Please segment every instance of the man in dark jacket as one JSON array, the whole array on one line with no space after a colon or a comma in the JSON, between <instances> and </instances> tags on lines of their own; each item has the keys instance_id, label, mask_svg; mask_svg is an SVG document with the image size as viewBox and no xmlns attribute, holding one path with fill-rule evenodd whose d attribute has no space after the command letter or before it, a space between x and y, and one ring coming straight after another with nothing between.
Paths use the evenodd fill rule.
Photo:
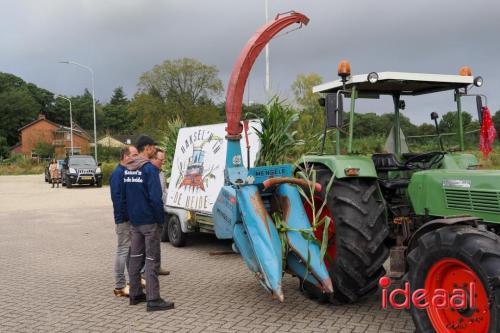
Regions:
<instances>
[{"instance_id":1,"label":"man in dark jacket","mask_svg":"<svg viewBox=\"0 0 500 333\"><path fill-rule=\"evenodd\" d=\"M115 272L115 285L114 294L119 297L125 297L129 296L129 289L126 284L125 271L125 265L128 269L128 260L130 244L130 224L126 208L122 203L121 199L124 188L123 176L126 169L125 166L128 161L138 155L137 149L133 146L126 146L121 151L120 158L120 162L111 174L109 183L110 183L111 198L113 203L115 229L117 236L117 246L115 264L114 268Z\"/></svg>"},{"instance_id":2,"label":"man in dark jacket","mask_svg":"<svg viewBox=\"0 0 500 333\"><path fill-rule=\"evenodd\" d=\"M131 244L129 270L130 290L130 304L134 305L147 300L147 311L167 310L175 307L174 303L161 299L159 291L158 271L160 266L160 233L164 217L161 187L157 168L151 164L150 160L156 152L156 144L152 138L145 136L140 136L136 145L140 155L130 160L125 171L123 180L125 189L122 201L126 206L131 223ZM140 283L140 272L145 255L145 262L146 295L143 293Z\"/></svg>"}]
</instances>

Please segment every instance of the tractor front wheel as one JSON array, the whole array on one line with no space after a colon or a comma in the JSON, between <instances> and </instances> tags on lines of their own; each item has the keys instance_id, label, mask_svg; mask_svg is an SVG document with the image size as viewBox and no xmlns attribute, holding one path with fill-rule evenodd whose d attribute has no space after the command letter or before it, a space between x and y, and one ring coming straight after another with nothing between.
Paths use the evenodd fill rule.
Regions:
<instances>
[{"instance_id":1,"label":"tractor front wheel","mask_svg":"<svg viewBox=\"0 0 500 333\"><path fill-rule=\"evenodd\" d=\"M424 289L431 295L427 301L428 305L423 301L427 307L411 305L411 311L412 317L418 332L455 332L460 333L473 332L477 333L500 332L500 289L496 289L500 282L500 237L491 232L467 226L453 226L439 228L424 235L418 240L418 245L409 253L408 258L409 269L408 280L410 284L411 294L418 289ZM441 302L435 302L431 296L439 289L444 290L446 295L450 297L448 306L442 306ZM465 294L465 304L457 298L455 304L451 296L461 293Z\"/></svg>"}]
</instances>

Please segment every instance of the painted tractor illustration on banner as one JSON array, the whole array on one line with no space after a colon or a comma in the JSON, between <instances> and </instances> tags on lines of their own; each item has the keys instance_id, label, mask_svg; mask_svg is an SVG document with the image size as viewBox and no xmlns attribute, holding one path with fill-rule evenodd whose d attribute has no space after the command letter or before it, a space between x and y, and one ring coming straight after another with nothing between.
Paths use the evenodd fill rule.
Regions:
<instances>
[{"instance_id":1,"label":"painted tractor illustration on banner","mask_svg":"<svg viewBox=\"0 0 500 333\"><path fill-rule=\"evenodd\" d=\"M285 300L280 279L286 271L300 278L302 289L308 296L340 304L359 301L377 290L382 277L409 282L412 291L421 288L442 289L449 293L461 287L468 298L475 297L475 308L445 309L429 306L423 310L412 306L410 310L418 332L500 332L500 171L481 170L475 156L463 152L465 146L462 118L462 99L472 96L476 98L480 122L485 111L486 96L470 93L471 86L481 87L482 77L473 77L470 68L462 68L459 75L452 75L388 72L376 72L353 76L348 62L342 61L337 69L340 79L317 86L313 91L322 94L321 104L325 110L324 148L327 129L335 131L335 154L325 154L322 147L320 154L303 156L295 169L289 164L245 169L242 164L240 140L243 127L240 123L244 87L252 65L263 47L280 31L293 24L305 25L310 20L302 14L290 12L261 27L243 48L235 65L228 85L226 102L227 130L227 149L225 181L213 210L215 232L219 238L233 239L235 247L263 287L281 301ZM436 93L450 92L456 105L458 149L447 151L443 146L439 129L436 135L440 143L440 150L425 152L403 152L401 148L400 113L405 107L404 96L425 96ZM370 156L354 154L353 139L356 102L361 99L375 99L389 95L394 105L394 126L391 151ZM322 232L314 231L314 241L303 233L317 218L330 220ZM312 200L306 200L299 194L308 188L317 189ZM475 295L467 294L466 285L476 284ZM304 170L313 169L313 179L304 179ZM390 269L387 275L383 265L390 257ZM344 99L349 99L349 111L344 113Z\"/></svg>"},{"instance_id":2,"label":"painted tractor illustration on banner","mask_svg":"<svg viewBox=\"0 0 500 333\"><path fill-rule=\"evenodd\" d=\"M202 144L193 144L193 155L189 158L188 163L184 177L179 187L191 187L198 188L204 191L205 189L203 183L204 161L204 153Z\"/></svg>"},{"instance_id":3,"label":"painted tractor illustration on banner","mask_svg":"<svg viewBox=\"0 0 500 333\"><path fill-rule=\"evenodd\" d=\"M204 191L208 181L212 178L216 178L213 173L216 167L215 165L209 166L208 171L206 167L205 153L205 145L213 141L223 141L220 137L212 135L207 139L197 141L192 144L192 154L188 159L186 168L180 167L179 169L181 173L180 177L177 182L179 188L186 187L192 191L199 190Z\"/></svg>"}]
</instances>

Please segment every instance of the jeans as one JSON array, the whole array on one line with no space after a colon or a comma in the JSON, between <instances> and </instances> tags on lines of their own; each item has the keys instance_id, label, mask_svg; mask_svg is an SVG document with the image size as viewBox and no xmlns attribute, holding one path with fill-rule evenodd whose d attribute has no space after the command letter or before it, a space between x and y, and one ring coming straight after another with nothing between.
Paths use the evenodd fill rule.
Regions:
<instances>
[{"instance_id":1,"label":"jeans","mask_svg":"<svg viewBox=\"0 0 500 333\"><path fill-rule=\"evenodd\" d=\"M130 262L129 272L130 290L130 297L138 297L142 292L140 281L140 271L143 265L143 260L145 259L146 296L148 301L160 299L158 274L160 266L160 239L161 225L156 224L138 225L131 225L131 239Z\"/></svg>"},{"instance_id":2,"label":"jeans","mask_svg":"<svg viewBox=\"0 0 500 333\"><path fill-rule=\"evenodd\" d=\"M115 289L121 289L126 286L125 265L129 270L130 244L130 222L121 222L123 223L116 224L115 228L117 236L117 246L115 264Z\"/></svg>"}]
</instances>

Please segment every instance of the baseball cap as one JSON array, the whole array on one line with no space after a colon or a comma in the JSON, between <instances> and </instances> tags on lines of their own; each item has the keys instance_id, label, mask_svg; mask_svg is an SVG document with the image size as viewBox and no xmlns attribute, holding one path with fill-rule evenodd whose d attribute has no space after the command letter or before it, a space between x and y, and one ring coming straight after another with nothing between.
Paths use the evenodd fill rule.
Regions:
<instances>
[{"instance_id":1,"label":"baseball cap","mask_svg":"<svg viewBox=\"0 0 500 333\"><path fill-rule=\"evenodd\" d=\"M136 149L137 147L138 151L142 151L143 150L145 146L150 145L156 146L157 144L154 139L146 135L141 135L137 140L136 145Z\"/></svg>"}]
</instances>

